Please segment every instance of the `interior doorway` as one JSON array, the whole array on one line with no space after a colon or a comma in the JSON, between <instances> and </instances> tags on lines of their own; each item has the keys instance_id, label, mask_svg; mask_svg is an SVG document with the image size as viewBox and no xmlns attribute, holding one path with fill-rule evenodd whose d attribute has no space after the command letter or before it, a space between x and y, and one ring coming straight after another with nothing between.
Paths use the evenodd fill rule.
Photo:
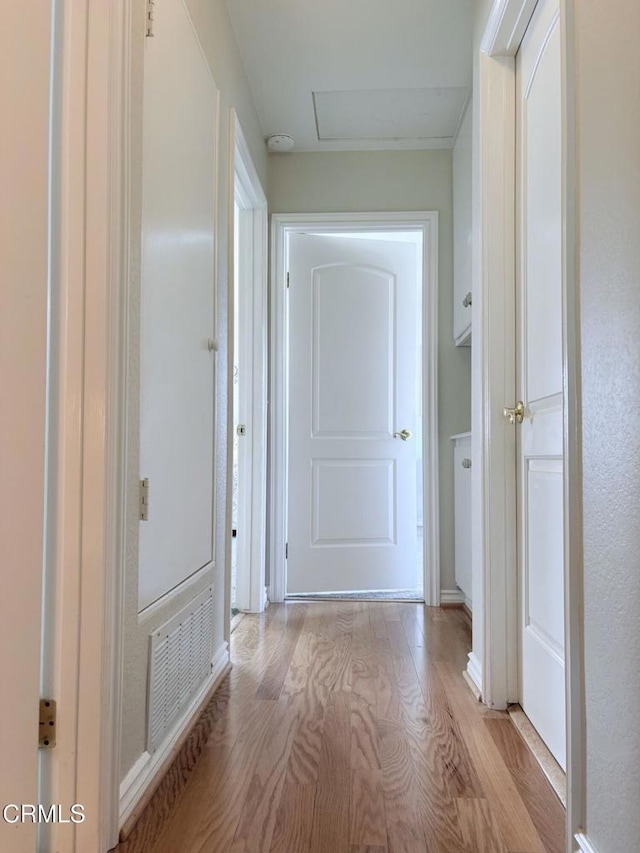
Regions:
<instances>
[{"instance_id":1,"label":"interior doorway","mask_svg":"<svg viewBox=\"0 0 640 853\"><path fill-rule=\"evenodd\" d=\"M342 215L315 217L274 217L274 274L273 339L274 389L272 505L273 523L271 599L308 596L390 598L434 601L434 585L439 582L437 527L437 456L435 282L435 214Z\"/></svg>"},{"instance_id":2,"label":"interior doorway","mask_svg":"<svg viewBox=\"0 0 640 853\"><path fill-rule=\"evenodd\" d=\"M230 341L229 382L232 389L229 444L230 478L230 553L229 604L232 617L240 612L262 612L266 602L265 574L266 552L266 444L267 342L267 201L234 110L231 115L233 167L230 171L233 176L230 225Z\"/></svg>"},{"instance_id":3,"label":"interior doorway","mask_svg":"<svg viewBox=\"0 0 640 853\"><path fill-rule=\"evenodd\" d=\"M483 205L480 274L474 294L474 369L483 386L473 413L475 487L473 508L481 513L473 553L479 557L476 575L480 605L474 613L474 654L480 653L482 667L468 666L487 705L500 709L523 700L531 719L539 713L527 698L523 682L533 673L559 726L545 737L566 768L567 849L572 849L584 822L584 698L581 614L581 456L579 422L579 309L575 273L575 194L573 185L575 84L571 61L575 35L572 17L560 3L560 15L545 1L507 0L489 20L482 39L478 75L478 111L480 128L479 195L492 203ZM525 630L557 672L543 676L542 667L532 670L522 659ZM522 319L526 316L537 321L535 334L522 335ZM531 440L545 421L549 427L538 447ZM517 534L515 508L519 505L521 532L528 524L527 540ZM548 524L541 511L554 506L554 524ZM504 221L513 222L514 209L518 211L518 229L505 229ZM562 408L562 442L558 443L558 409ZM529 41L528 72L523 74L524 49ZM562 391L557 387L559 339ZM546 707L538 721L539 730L546 727ZM530 230L541 222L549 225L548 232ZM543 389L537 373L552 379ZM523 288L522 273L525 269L531 287ZM517 427L506 426L501 412L505 413ZM540 97L550 82L553 96ZM548 574L536 578L536 563ZM564 669L563 685L558 685L557 671ZM546 370L539 356L554 365ZM552 605L541 608L543 595ZM560 256L557 248L559 216ZM482 496L493 496L486 506ZM543 115L550 106L555 114Z\"/></svg>"}]
</instances>

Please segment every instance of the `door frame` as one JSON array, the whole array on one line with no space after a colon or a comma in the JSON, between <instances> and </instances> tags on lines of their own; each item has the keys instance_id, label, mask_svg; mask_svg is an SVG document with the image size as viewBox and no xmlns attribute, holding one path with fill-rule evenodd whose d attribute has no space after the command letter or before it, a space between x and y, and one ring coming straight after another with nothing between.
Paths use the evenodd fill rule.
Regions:
<instances>
[{"instance_id":1,"label":"door frame","mask_svg":"<svg viewBox=\"0 0 640 853\"><path fill-rule=\"evenodd\" d=\"M262 612L266 605L266 585L267 443L268 275L268 215L267 200L235 109L231 107L229 119L230 184L229 192L228 361L228 369L227 506L226 612L230 612L231 550L231 529L233 490L233 442L235 425L233 419L233 369L235 301L234 292L235 265L234 260L235 235L234 220L234 202L239 194L246 211L251 211L252 251L251 269L245 281L240 283L246 290L245 311L239 314L240 336L245 342L243 363L248 367L247 377L242 387L245 395L244 408L248 414L249 432L245 445L247 480L242 486L247 498L244 507L248 563L244 607L239 609L255 613Z\"/></svg>"},{"instance_id":2,"label":"door frame","mask_svg":"<svg viewBox=\"0 0 640 853\"><path fill-rule=\"evenodd\" d=\"M438 402L438 213L434 211L405 212L292 214L272 214L271 312L270 515L270 601L283 602L286 594L287 488L287 421L288 401L287 372L287 319L286 280L289 236L313 229L321 233L377 231L416 231L422 233L423 243L423 390L423 464L424 582L425 604L432 606L440 606L439 499Z\"/></svg>"},{"instance_id":3,"label":"door frame","mask_svg":"<svg viewBox=\"0 0 640 853\"><path fill-rule=\"evenodd\" d=\"M504 406L514 404L516 384L515 292L516 94L515 57L538 0L495 0L481 43L479 61L479 218L479 252L473 306L474 345L472 351L474 377L472 415L474 455L481 463L474 467L474 510L479 539L474 570L481 580L480 654L472 653L467 671L480 688L484 703L500 709L519 698L517 650L519 646L515 509L516 503L516 436L501 414ZM582 543L579 302L576 268L575 125L574 0L560 0L562 53L563 204L563 344L564 406L565 648L567 751L567 850L573 850L585 820L584 778L586 763L583 668Z\"/></svg>"},{"instance_id":4,"label":"door frame","mask_svg":"<svg viewBox=\"0 0 640 853\"><path fill-rule=\"evenodd\" d=\"M134 0L116 0L104 5L85 0L57 0L56 41L60 57L56 89L57 119L53 142L57 167L53 212L55 224L53 278L56 297L51 306L52 330L50 361L51 411L48 436L50 473L48 486L46 635L50 671L44 676L58 704L57 746L47 754L43 772L52 803L83 803L87 818L83 824L50 824L40 842L54 849L111 849L118 841L119 811L123 585L125 536L126 410L129 230L129 137L131 77L130 52L134 15Z\"/></svg>"}]
</instances>

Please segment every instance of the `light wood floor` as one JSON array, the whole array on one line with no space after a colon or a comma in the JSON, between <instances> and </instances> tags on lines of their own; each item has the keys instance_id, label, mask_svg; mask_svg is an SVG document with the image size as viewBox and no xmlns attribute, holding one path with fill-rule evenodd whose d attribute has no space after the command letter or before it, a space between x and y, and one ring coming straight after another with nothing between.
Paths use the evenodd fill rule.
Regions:
<instances>
[{"instance_id":1,"label":"light wood floor","mask_svg":"<svg viewBox=\"0 0 640 853\"><path fill-rule=\"evenodd\" d=\"M289 853L375 853L403 851L410 853L560 853L564 848L564 810L506 714L493 712L476 702L461 676L470 646L470 625L462 611L386 602L317 602L271 606L263 616L245 616L232 636L233 669L206 713L212 715L209 738L176 803L168 811L153 800L138 829L117 849L118 853L216 853L250 851Z\"/></svg>"}]
</instances>

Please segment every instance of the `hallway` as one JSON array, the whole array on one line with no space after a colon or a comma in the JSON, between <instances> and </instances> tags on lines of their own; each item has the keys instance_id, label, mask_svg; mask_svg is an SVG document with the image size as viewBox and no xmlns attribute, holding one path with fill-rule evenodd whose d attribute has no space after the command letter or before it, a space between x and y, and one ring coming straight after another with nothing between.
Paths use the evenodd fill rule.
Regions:
<instances>
[{"instance_id":1,"label":"hallway","mask_svg":"<svg viewBox=\"0 0 640 853\"><path fill-rule=\"evenodd\" d=\"M231 636L233 671L226 677L196 728L200 736L189 775L169 774L175 781L161 788L126 842L116 847L116 853L222 853L226 851L280 851L284 853L357 853L361 851L409 851L417 853L560 853L564 848L564 810L506 714L492 711L476 702L461 676L471 639L469 622L461 610L382 602L325 602L271 605L262 616L245 616Z\"/></svg>"}]
</instances>

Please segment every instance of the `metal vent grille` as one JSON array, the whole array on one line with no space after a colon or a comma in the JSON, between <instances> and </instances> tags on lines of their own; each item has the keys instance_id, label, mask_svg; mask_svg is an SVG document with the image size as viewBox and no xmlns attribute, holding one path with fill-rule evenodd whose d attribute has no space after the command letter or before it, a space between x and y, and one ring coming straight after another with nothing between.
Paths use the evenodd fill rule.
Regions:
<instances>
[{"instance_id":1,"label":"metal vent grille","mask_svg":"<svg viewBox=\"0 0 640 853\"><path fill-rule=\"evenodd\" d=\"M212 648L213 587L209 587L185 608L153 633L150 637L148 727L147 750L153 754L181 717L206 679L211 674Z\"/></svg>"}]
</instances>

